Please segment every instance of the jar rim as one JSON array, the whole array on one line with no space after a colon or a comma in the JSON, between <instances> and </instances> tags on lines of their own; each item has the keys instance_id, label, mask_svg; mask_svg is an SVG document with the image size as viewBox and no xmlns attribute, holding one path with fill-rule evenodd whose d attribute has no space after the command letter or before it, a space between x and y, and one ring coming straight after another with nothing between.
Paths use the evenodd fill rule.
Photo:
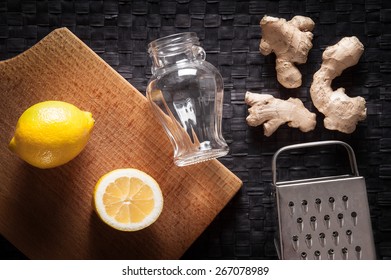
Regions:
<instances>
[{"instance_id":1,"label":"jar rim","mask_svg":"<svg viewBox=\"0 0 391 280\"><path fill-rule=\"evenodd\" d=\"M183 32L181 33L177 33L166 36L156 39L148 44L148 51L151 55L159 53L164 50L177 50L179 45L194 44L199 45L199 38L198 38L196 33L194 32Z\"/></svg>"}]
</instances>

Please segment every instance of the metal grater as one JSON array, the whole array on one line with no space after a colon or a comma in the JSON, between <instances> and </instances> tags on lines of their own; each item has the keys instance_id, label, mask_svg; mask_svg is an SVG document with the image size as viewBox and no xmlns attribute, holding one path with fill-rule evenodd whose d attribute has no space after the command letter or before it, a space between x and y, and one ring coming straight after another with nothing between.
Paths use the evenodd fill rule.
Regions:
<instances>
[{"instance_id":1,"label":"metal grater","mask_svg":"<svg viewBox=\"0 0 391 280\"><path fill-rule=\"evenodd\" d=\"M273 184L275 188L278 216L279 235L276 241L277 251L280 259L328 260L346 259L345 260L376 259L365 181L359 174L353 149L346 143L339 141L320 141L310 143L300 144L283 147L274 154L272 161ZM276 165L277 157L283 152L288 150L335 144L344 146L348 153L352 175L344 175L291 181L277 182Z\"/></svg>"}]
</instances>

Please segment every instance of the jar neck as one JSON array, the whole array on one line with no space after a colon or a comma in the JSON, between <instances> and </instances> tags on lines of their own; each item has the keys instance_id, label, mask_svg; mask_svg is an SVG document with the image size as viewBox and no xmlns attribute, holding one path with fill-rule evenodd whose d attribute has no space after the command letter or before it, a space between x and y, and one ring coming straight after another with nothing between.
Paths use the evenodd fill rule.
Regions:
<instances>
[{"instance_id":1,"label":"jar neck","mask_svg":"<svg viewBox=\"0 0 391 280\"><path fill-rule=\"evenodd\" d=\"M199 47L199 39L194 32L185 32L163 37L151 42L148 46L148 51L153 63L152 68L152 72L154 72L158 69L172 65L182 61L198 59L201 55L201 59L204 59L205 53L201 47Z\"/></svg>"}]
</instances>

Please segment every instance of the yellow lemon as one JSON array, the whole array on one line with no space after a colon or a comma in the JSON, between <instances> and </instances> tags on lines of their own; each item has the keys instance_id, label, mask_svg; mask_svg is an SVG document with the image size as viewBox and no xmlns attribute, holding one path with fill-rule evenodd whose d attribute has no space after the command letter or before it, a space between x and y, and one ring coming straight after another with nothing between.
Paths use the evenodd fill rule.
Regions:
<instances>
[{"instance_id":1,"label":"yellow lemon","mask_svg":"<svg viewBox=\"0 0 391 280\"><path fill-rule=\"evenodd\" d=\"M125 231L136 231L147 227L156 221L162 212L163 206L163 196L158 183L149 175L144 172L137 169L127 168L114 170L106 174L100 178L95 187L94 194L94 203L96 212L105 223L118 230Z\"/></svg>"},{"instance_id":2,"label":"yellow lemon","mask_svg":"<svg viewBox=\"0 0 391 280\"><path fill-rule=\"evenodd\" d=\"M94 125L94 120L91 113L83 111L70 103L59 101L45 101L34 105L27 109L20 117L17 123L14 136L9 144L9 148L21 158L30 164L36 167L45 169L59 166L68 162L77 156L85 147L89 139L91 131Z\"/></svg>"}]
</instances>

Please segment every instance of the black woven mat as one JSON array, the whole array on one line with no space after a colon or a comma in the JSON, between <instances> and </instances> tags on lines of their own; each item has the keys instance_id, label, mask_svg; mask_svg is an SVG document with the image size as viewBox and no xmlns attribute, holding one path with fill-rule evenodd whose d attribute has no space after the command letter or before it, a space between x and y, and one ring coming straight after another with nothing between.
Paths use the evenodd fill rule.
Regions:
<instances>
[{"instance_id":1,"label":"black woven mat","mask_svg":"<svg viewBox=\"0 0 391 280\"><path fill-rule=\"evenodd\" d=\"M230 146L230 154L220 161L242 179L245 185L202 235L184 255L184 259L277 259L273 241L275 229L273 200L270 195L271 185L271 157L278 148L291 144L311 141L336 139L349 143L355 150L360 173L366 178L374 234L378 259L391 259L391 34L391 1L371 0L244 1L188 0L166 1L161 0L139 1L40 1L0 0L0 59L10 58L29 48L55 28L66 26L71 30L141 92L145 91L150 74L150 63L146 51L147 44L158 37L184 31L193 31L197 33L207 54L207 60L219 68L225 83L223 133ZM314 131L306 133L282 125L270 138L263 136L262 128L249 128L246 123L247 107L244 102L245 91L266 92L285 99L291 96L300 98L311 111L316 112L309 97L309 89L313 74L320 66L322 53L326 46L334 44L342 37L356 35L365 46L365 51L358 65L344 71L343 75L334 81L333 87L344 87L350 96L363 96L367 102L367 119L359 124L356 131L349 135L326 130L323 125L323 117L318 113L318 124ZM291 90L283 89L276 81L274 55L264 57L259 52L260 31L259 22L264 14L290 19L295 15L310 16L316 23L313 42L314 46L310 52L308 62L300 67L304 77L302 88ZM343 163L338 151L334 150L312 153L307 158L302 154L284 158L280 171L291 178L329 175L339 171ZM0 258L11 259L25 258L6 240L0 237Z\"/></svg>"}]
</instances>

